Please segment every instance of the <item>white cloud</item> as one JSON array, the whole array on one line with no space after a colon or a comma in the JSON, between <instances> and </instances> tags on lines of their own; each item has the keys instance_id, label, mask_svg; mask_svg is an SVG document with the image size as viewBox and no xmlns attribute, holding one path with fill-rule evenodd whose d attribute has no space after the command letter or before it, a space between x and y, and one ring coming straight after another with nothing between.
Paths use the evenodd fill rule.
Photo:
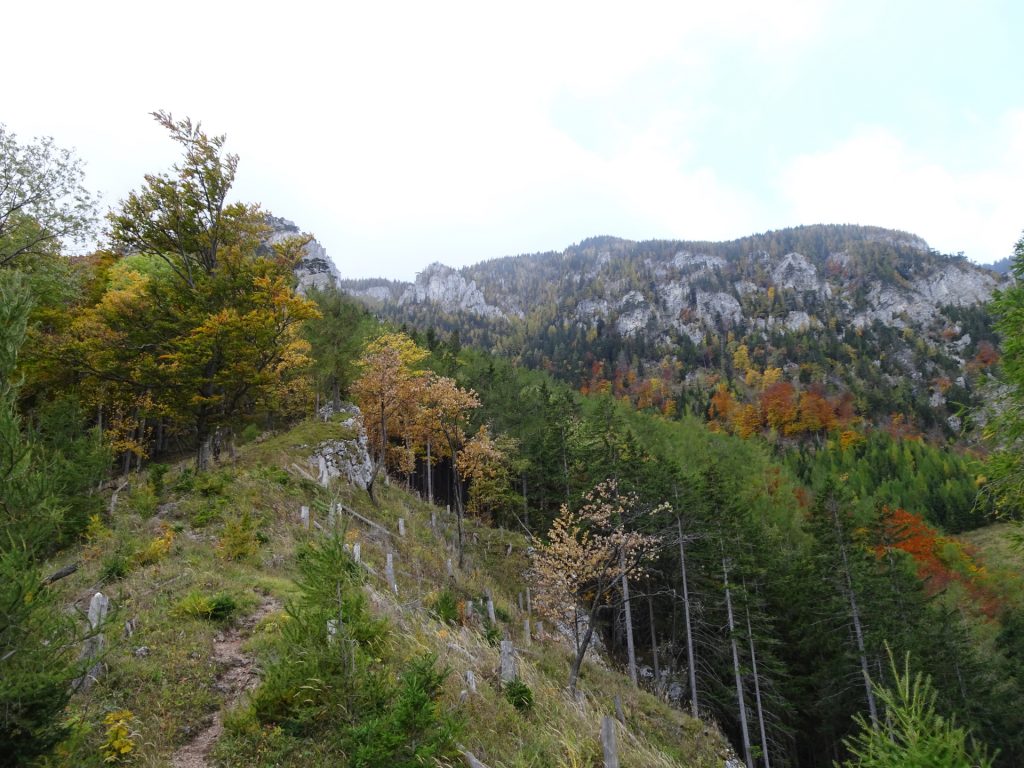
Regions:
<instances>
[{"instance_id":1,"label":"white cloud","mask_svg":"<svg viewBox=\"0 0 1024 768\"><path fill-rule=\"evenodd\" d=\"M963 170L942 159L930 157L883 128L866 128L826 151L799 156L789 164L779 183L789 207L793 222L860 223L908 230L925 238L934 249L949 253L962 251L975 261L988 262L1010 254L1024 224L1024 111L1012 111L989 132L995 145L994 160L985 167Z\"/></svg>"}]
</instances>

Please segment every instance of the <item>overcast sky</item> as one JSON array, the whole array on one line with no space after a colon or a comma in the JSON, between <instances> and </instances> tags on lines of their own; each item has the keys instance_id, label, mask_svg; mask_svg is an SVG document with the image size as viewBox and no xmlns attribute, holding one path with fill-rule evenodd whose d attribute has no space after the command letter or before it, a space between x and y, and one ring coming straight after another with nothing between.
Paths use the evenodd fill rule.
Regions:
<instances>
[{"instance_id":1,"label":"overcast sky","mask_svg":"<svg viewBox=\"0 0 1024 768\"><path fill-rule=\"evenodd\" d=\"M926 0L695 2L419 2L112 2L10 2L0 16L6 72L0 92L0 121L23 139L47 134L86 161L88 182L113 206L149 172L167 170L176 158L176 148L147 113L159 108L201 120L208 133L227 133L229 149L241 155L236 196L294 221L322 241L344 277L409 277L434 260L457 266L510 254L558 249L596 234L632 238L729 239L769 229L824 222L872 224L915 232L937 249L986 263L1010 254L1024 222L1024 2Z\"/></svg>"}]
</instances>

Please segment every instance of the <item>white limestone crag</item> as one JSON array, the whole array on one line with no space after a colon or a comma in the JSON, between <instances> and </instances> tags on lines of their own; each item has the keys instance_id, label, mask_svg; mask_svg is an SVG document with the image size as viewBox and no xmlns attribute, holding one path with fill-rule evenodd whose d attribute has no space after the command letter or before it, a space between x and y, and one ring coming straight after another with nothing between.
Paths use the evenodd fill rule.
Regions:
<instances>
[{"instance_id":1,"label":"white limestone crag","mask_svg":"<svg viewBox=\"0 0 1024 768\"><path fill-rule=\"evenodd\" d=\"M303 246L303 254L295 270L298 281L298 292L304 295L314 288L323 289L336 286L339 280L339 274L327 251L314 237ZM268 215L267 222L271 229L270 235L264 240L264 246L268 248L289 238L304 235L293 221Z\"/></svg>"},{"instance_id":2,"label":"white limestone crag","mask_svg":"<svg viewBox=\"0 0 1024 768\"><path fill-rule=\"evenodd\" d=\"M418 274L414 283L406 288L398 300L399 306L410 304L437 303L449 311L460 310L487 317L503 317L504 313L500 308L490 305L474 281L467 281L458 271L439 263L435 262Z\"/></svg>"},{"instance_id":3,"label":"white limestone crag","mask_svg":"<svg viewBox=\"0 0 1024 768\"><path fill-rule=\"evenodd\" d=\"M321 408L320 415L324 420L338 418L336 414L344 414L338 426L344 430L351 430L353 437L325 441L317 446L308 460L309 464L316 468L319 482L326 486L335 478L342 478L352 485L365 490L372 477L373 465L369 452L367 439L360 409L352 404L343 404L338 412L330 404Z\"/></svg>"}]
</instances>

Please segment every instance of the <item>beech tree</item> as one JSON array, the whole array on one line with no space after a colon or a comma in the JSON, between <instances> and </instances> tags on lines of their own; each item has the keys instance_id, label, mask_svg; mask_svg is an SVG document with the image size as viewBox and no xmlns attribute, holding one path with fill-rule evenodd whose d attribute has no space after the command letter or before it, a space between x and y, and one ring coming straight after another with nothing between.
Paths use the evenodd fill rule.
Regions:
<instances>
[{"instance_id":1,"label":"beech tree","mask_svg":"<svg viewBox=\"0 0 1024 768\"><path fill-rule=\"evenodd\" d=\"M84 242L93 232L96 213L96 197L83 186L84 172L81 161L69 150L57 147L51 138L40 138L29 144L19 143L16 136L0 123L0 267L13 264L19 257L31 255L48 255L58 252L62 241Z\"/></svg>"},{"instance_id":2,"label":"beech tree","mask_svg":"<svg viewBox=\"0 0 1024 768\"><path fill-rule=\"evenodd\" d=\"M576 639L576 650L570 669L568 688L575 695L580 669L589 646L600 612L607 607L624 577L638 575L653 556L659 543L658 537L627 528L626 521L632 521L642 514L657 514L669 509L665 503L650 511L646 511L635 494L620 494L615 480L608 480L599 484L584 496L584 504L577 510L572 510L565 504L549 530L546 541L535 543L532 572L539 610L555 621L572 625ZM581 614L585 627L580 637Z\"/></svg>"},{"instance_id":3,"label":"beech tree","mask_svg":"<svg viewBox=\"0 0 1024 768\"><path fill-rule=\"evenodd\" d=\"M308 366L308 344L298 335L303 322L318 315L315 305L294 293L294 267L301 255L302 240L294 238L275 244L269 256L261 250L261 237L267 230L257 206L225 203L237 166L237 156L223 154L224 137L209 137L187 119L176 122L168 113L158 112L153 115L183 149L184 159L172 175L148 175L141 191L133 192L109 218L111 240L127 264L119 273L120 280L105 283L98 303L80 314L68 337L67 356L86 374L99 382L96 391L112 393L117 399L109 405L136 420L155 415L195 435L197 469L207 468L219 429L230 426L241 413L260 407L276 408L302 390L298 378Z\"/></svg>"}]
</instances>

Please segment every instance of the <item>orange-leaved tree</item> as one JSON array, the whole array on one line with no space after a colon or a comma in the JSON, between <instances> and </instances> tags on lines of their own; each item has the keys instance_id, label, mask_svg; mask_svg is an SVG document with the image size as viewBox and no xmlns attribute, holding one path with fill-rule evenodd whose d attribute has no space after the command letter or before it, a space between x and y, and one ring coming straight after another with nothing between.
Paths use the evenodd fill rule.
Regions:
<instances>
[{"instance_id":1,"label":"orange-leaved tree","mask_svg":"<svg viewBox=\"0 0 1024 768\"><path fill-rule=\"evenodd\" d=\"M389 434L400 414L409 412L419 407L426 379L426 372L417 368L429 354L404 333L384 333L366 343L356 366L360 373L352 387L352 394L363 413L367 434L375 459L368 490L375 504L374 484L381 469L386 470Z\"/></svg>"},{"instance_id":2,"label":"orange-leaved tree","mask_svg":"<svg viewBox=\"0 0 1024 768\"><path fill-rule=\"evenodd\" d=\"M609 605L623 577L634 577L641 573L646 562L652 558L659 543L657 536L631 529L629 525L645 514L657 514L670 509L666 503L647 510L634 493L619 493L615 480L606 480L585 495L582 506L575 511L564 505L548 532L546 541L534 541L532 576L537 596L537 608L552 620L573 627L576 648L570 670L568 688L574 695L580 669L589 646L599 613Z\"/></svg>"}]
</instances>

